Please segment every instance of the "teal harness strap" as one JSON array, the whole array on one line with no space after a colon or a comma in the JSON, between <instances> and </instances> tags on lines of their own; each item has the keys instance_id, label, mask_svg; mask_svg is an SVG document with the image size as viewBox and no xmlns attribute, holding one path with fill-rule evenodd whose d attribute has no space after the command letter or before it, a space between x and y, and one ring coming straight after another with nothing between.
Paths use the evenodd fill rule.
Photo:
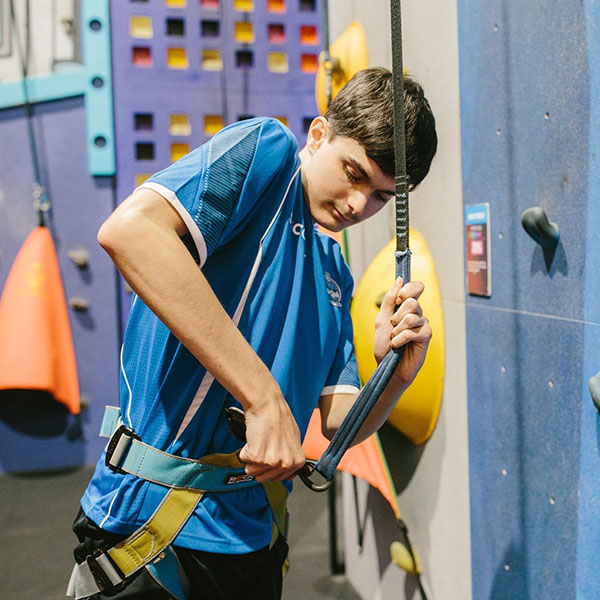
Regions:
<instances>
[{"instance_id":1,"label":"teal harness strap","mask_svg":"<svg viewBox=\"0 0 600 600\"><path fill-rule=\"evenodd\" d=\"M116 425L106 449L105 464L114 471L134 475L148 481L169 487L221 492L240 489L258 484L253 478L246 475L243 464L238 460L232 460L231 455L214 455L198 460L184 458L164 452L142 442L134 432L121 423L120 410L115 407L107 407L100 435L106 435Z\"/></svg>"},{"instance_id":2,"label":"teal harness strap","mask_svg":"<svg viewBox=\"0 0 600 600\"><path fill-rule=\"evenodd\" d=\"M161 555L158 559L145 566L147 570L159 585L177 600L187 600L190 592L189 583L181 567L175 552L172 547L168 547Z\"/></svg>"}]
</instances>

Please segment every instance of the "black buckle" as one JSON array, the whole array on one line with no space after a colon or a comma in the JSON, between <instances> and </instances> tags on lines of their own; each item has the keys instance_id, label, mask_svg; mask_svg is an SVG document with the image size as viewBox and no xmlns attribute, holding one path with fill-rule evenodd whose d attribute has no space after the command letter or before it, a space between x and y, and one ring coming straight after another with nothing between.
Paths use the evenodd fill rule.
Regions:
<instances>
[{"instance_id":1,"label":"black buckle","mask_svg":"<svg viewBox=\"0 0 600 600\"><path fill-rule=\"evenodd\" d=\"M115 472L124 474L128 473L117 465L113 465L111 461L122 437L125 436L129 438L131 444L132 439L141 440L141 438L130 428L123 424L117 428L111 437L106 447L105 462L106 466Z\"/></svg>"},{"instance_id":2,"label":"black buckle","mask_svg":"<svg viewBox=\"0 0 600 600\"><path fill-rule=\"evenodd\" d=\"M116 592L122 590L125 586L126 582L124 577L120 570L114 564L107 555L100 550L96 550L93 555L86 556L86 562L96 584L101 592L107 591L112 592ZM104 570L98 563L96 559L103 554L110 562L110 563L119 577L121 577L121 581L114 585Z\"/></svg>"}]
</instances>

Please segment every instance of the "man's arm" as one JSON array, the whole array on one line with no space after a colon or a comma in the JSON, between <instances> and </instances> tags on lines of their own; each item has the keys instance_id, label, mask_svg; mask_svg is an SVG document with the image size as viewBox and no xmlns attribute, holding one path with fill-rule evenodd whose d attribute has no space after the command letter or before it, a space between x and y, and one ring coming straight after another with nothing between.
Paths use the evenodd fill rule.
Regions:
<instances>
[{"instance_id":1,"label":"man's arm","mask_svg":"<svg viewBox=\"0 0 600 600\"><path fill-rule=\"evenodd\" d=\"M221 305L206 279L180 239L188 231L181 217L161 195L143 187L123 202L100 228L98 239L130 286L140 298L203 365L244 407L247 427L247 442L239 457L247 463L246 471L261 481L283 479L290 476L304 464L305 458L301 448L299 430L278 385L267 368L247 342Z\"/></svg>"},{"instance_id":2,"label":"man's arm","mask_svg":"<svg viewBox=\"0 0 600 600\"><path fill-rule=\"evenodd\" d=\"M390 349L406 345L405 351L399 366L352 443L359 443L371 435L381 427L396 404L398 399L413 381L423 364L431 337L431 329L427 320L423 315L418 300L423 291L423 284L419 282L412 282L404 286L399 279L394 286L385 296L375 325L376 331L375 335L374 350L378 364ZM356 399L357 394L333 394L320 397L319 405L323 433L328 439L332 438Z\"/></svg>"}]
</instances>

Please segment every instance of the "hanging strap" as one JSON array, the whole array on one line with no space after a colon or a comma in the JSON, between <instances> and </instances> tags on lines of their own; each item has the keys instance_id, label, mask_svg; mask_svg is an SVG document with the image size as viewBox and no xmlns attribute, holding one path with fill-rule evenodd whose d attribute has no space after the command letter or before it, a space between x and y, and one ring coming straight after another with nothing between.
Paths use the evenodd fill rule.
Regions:
<instances>
[{"instance_id":1,"label":"hanging strap","mask_svg":"<svg viewBox=\"0 0 600 600\"><path fill-rule=\"evenodd\" d=\"M400 0L391 0L392 40L394 95L395 186L396 208L396 274L403 278L404 283L410 282L410 255L408 235L408 194L409 184L406 169L403 88L403 73ZM352 444L358 432L378 400L399 364L404 352L404 347L390 351L379 364L371 377L362 389L319 461L315 464L308 463L300 473L301 478L313 491L323 491L328 485L316 485L310 478L315 470L329 482L334 477L335 471L345 452Z\"/></svg>"},{"instance_id":2,"label":"hanging strap","mask_svg":"<svg viewBox=\"0 0 600 600\"><path fill-rule=\"evenodd\" d=\"M401 0L391 0L392 50L392 63L394 98L395 180L396 234L396 277L402 277L404 283L409 282L411 277L410 268L409 227L409 179L406 168L406 152L404 106L404 74L402 45Z\"/></svg>"},{"instance_id":3,"label":"hanging strap","mask_svg":"<svg viewBox=\"0 0 600 600\"><path fill-rule=\"evenodd\" d=\"M29 0L25 2L26 12L26 31L25 48L21 47L20 35L17 22L14 4L14 0L10 0L10 12L11 22L15 38L15 44L21 67L22 75L22 85L24 102L28 134L28 138L34 174L33 191L34 209L38 212L39 226L46 226L44 214L50 209L50 201L41 182L41 173L40 164L33 122L33 109L32 104L29 99L28 84L28 73L30 54L30 5Z\"/></svg>"},{"instance_id":4,"label":"hanging strap","mask_svg":"<svg viewBox=\"0 0 600 600\"><path fill-rule=\"evenodd\" d=\"M325 94L327 108L330 104L332 99L332 79L335 66L334 61L330 54L329 16L328 5L328 0L322 0L321 4L322 22L323 52L323 64L326 76L325 79ZM339 64L337 60L335 62Z\"/></svg>"}]
</instances>

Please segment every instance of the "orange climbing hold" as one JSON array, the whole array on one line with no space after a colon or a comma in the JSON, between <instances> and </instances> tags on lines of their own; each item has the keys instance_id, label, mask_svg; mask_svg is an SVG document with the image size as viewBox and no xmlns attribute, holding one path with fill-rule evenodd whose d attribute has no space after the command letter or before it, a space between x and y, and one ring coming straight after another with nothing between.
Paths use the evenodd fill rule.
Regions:
<instances>
[{"instance_id":1,"label":"orange climbing hold","mask_svg":"<svg viewBox=\"0 0 600 600\"><path fill-rule=\"evenodd\" d=\"M29 236L19 252L7 279L0 301L0 390L18 389L41 390L51 393L56 400L66 405L71 413L76 414L80 412L79 388L74 350L66 303L55 248L50 232L44 227L36 227Z\"/></svg>"}]
</instances>

